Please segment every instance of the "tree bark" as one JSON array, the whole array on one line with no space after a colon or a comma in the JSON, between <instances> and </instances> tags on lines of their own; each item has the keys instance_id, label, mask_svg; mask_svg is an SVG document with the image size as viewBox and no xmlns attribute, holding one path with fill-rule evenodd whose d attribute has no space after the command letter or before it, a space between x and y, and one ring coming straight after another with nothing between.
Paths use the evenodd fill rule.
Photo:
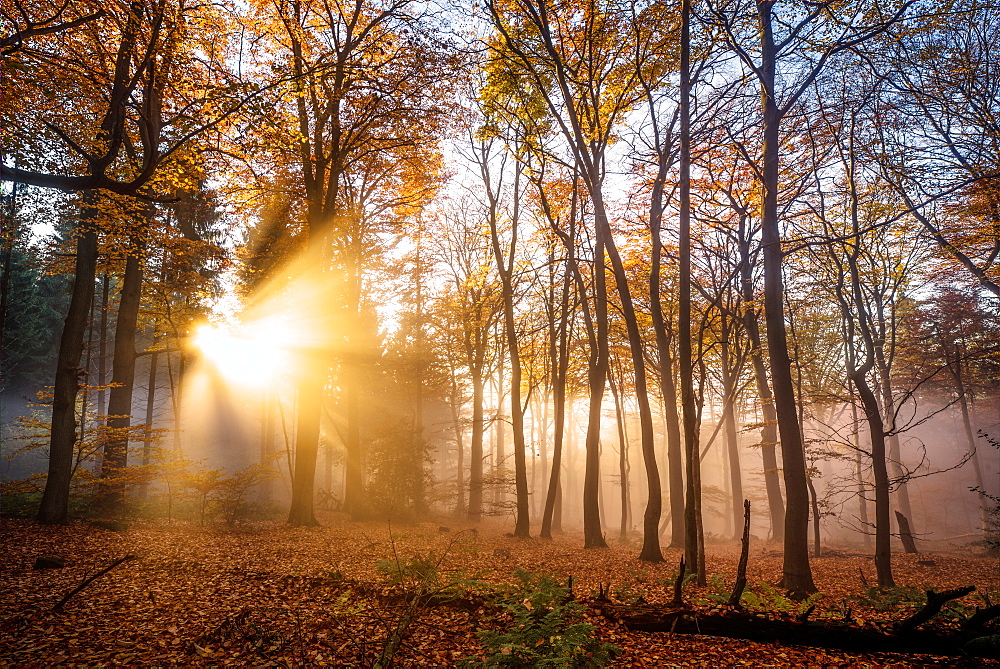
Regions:
<instances>
[{"instance_id":1,"label":"tree bark","mask_svg":"<svg viewBox=\"0 0 1000 669\"><path fill-rule=\"evenodd\" d=\"M470 369L472 377L473 391L472 402L473 406L470 453L470 470L468 515L471 520L478 522L481 518L483 510L483 475L484 453L484 384L481 368L474 366Z\"/></svg>"},{"instance_id":2,"label":"tree bark","mask_svg":"<svg viewBox=\"0 0 1000 669\"><path fill-rule=\"evenodd\" d=\"M519 204L518 199L522 167L520 162L515 169L514 200L514 212L511 229L511 239L505 254L500 241L497 218L498 210L490 185L490 177L485 155L480 164L491 205L488 216L493 253L501 281L501 293L503 312L505 341L510 364L509 398L511 415L515 466L516 513L514 535L523 538L530 537L530 526L524 428L524 413L521 401L522 369L518 345L517 329L514 313L513 273L518 235Z\"/></svg>"},{"instance_id":3,"label":"tree bark","mask_svg":"<svg viewBox=\"0 0 1000 669\"><path fill-rule=\"evenodd\" d=\"M855 470L858 487L859 507L859 518L863 527L864 545L866 550L871 549L871 535L868 528L870 527L867 505L867 490L862 473L862 460L860 447L859 422L857 412L857 406L852 401L851 405L853 430L852 428L852 434L855 452Z\"/></svg>"},{"instance_id":4,"label":"tree bark","mask_svg":"<svg viewBox=\"0 0 1000 669\"><path fill-rule=\"evenodd\" d=\"M777 421L773 397L763 356L763 346L761 338L752 277L752 257L750 251L750 241L745 218L741 217L739 228L741 295L744 306L744 325L751 348L750 354L763 420L760 445L763 464L763 471L773 538L777 541L784 541L784 510L776 452L778 444Z\"/></svg>"},{"instance_id":5,"label":"tree bark","mask_svg":"<svg viewBox=\"0 0 1000 669\"><path fill-rule=\"evenodd\" d=\"M126 481L122 479L128 463L128 452L130 439L132 404L135 376L136 348L136 334L143 277L142 263L138 254L137 242L133 241L131 250L126 260L116 321L112 369L112 387L109 394L108 411L108 431L105 443L105 452L100 499L98 506L107 514L117 516L124 513Z\"/></svg>"},{"instance_id":6,"label":"tree bark","mask_svg":"<svg viewBox=\"0 0 1000 669\"><path fill-rule=\"evenodd\" d=\"M569 323L569 300L573 269L570 265L573 260L572 251L567 249L567 265L563 279L560 303L560 318L555 340L550 343L550 355L553 372L552 388L554 421L552 461L540 533L541 538L551 539L556 508L561 496L561 474L566 416L566 381L569 363L568 327ZM572 242L574 229L572 221L570 237Z\"/></svg>"},{"instance_id":7,"label":"tree bark","mask_svg":"<svg viewBox=\"0 0 1000 669\"><path fill-rule=\"evenodd\" d=\"M71 299L60 341L54 388L47 480L37 515L38 521L43 524L65 524L68 520L68 508L77 431L75 410L81 371L79 367L88 317L95 290L97 253L97 232L89 226L96 214L92 204L92 195L87 195L89 202L81 212Z\"/></svg>"},{"instance_id":8,"label":"tree bark","mask_svg":"<svg viewBox=\"0 0 1000 669\"><path fill-rule=\"evenodd\" d=\"M682 0L680 112L680 132L681 146L679 183L680 187L679 242L680 263L678 339L682 414L687 483L685 502L685 557L688 567L696 573L699 586L706 582L699 549L701 542L698 532L701 494L700 477L699 419L695 404L694 377L692 342L692 313L690 172L691 160L690 137L690 0Z\"/></svg>"},{"instance_id":9,"label":"tree bark","mask_svg":"<svg viewBox=\"0 0 1000 669\"><path fill-rule=\"evenodd\" d=\"M772 0L757 4L761 38L761 101L763 109L763 136L761 181L763 192L761 209L762 245L764 264L764 304L767 341L781 449L787 505L784 528L784 545L783 586L793 593L810 593L816 590L812 577L808 551L808 493L804 452L797 416L784 316L783 257L778 214L779 154L779 134L780 116L775 95L776 46L772 34Z\"/></svg>"},{"instance_id":10,"label":"tree bark","mask_svg":"<svg viewBox=\"0 0 1000 669\"><path fill-rule=\"evenodd\" d=\"M607 293L605 271L605 243L603 229L598 227L594 261L594 320L596 328L596 340L592 346L588 375L590 397L588 415L588 425L585 440L585 463L583 505L584 525L584 548L607 548L601 525L599 502L600 470L600 445L601 417L609 359Z\"/></svg>"},{"instance_id":11,"label":"tree bark","mask_svg":"<svg viewBox=\"0 0 1000 669\"><path fill-rule=\"evenodd\" d=\"M729 465L730 495L732 510L734 538L740 537L740 521L743 516L741 505L744 500L743 495L738 433L735 415L736 391L736 375L732 367L729 336L730 326L727 316L723 316L724 320L722 326L723 336L720 345L720 357L722 382L724 399L723 414L724 431Z\"/></svg>"},{"instance_id":12,"label":"tree bark","mask_svg":"<svg viewBox=\"0 0 1000 669\"><path fill-rule=\"evenodd\" d=\"M287 522L294 526L319 526L314 510L314 489L318 450L321 406L325 383L325 374L319 370L308 368L303 373L298 384L298 407L292 479L292 498Z\"/></svg>"},{"instance_id":13,"label":"tree bark","mask_svg":"<svg viewBox=\"0 0 1000 669\"><path fill-rule=\"evenodd\" d=\"M159 354L159 350L154 349L150 354L144 424L144 436L142 458L143 467L148 467L152 462L153 427ZM148 486L144 486L143 491L144 497L148 489ZM156 339L154 335L153 346L156 347Z\"/></svg>"}]
</instances>

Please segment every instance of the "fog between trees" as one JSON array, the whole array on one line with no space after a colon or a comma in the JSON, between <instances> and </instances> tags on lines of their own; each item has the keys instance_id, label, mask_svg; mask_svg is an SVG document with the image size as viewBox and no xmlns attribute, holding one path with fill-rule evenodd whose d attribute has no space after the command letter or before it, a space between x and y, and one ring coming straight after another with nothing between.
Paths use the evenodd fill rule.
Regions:
<instances>
[{"instance_id":1,"label":"fog between trees","mask_svg":"<svg viewBox=\"0 0 1000 669\"><path fill-rule=\"evenodd\" d=\"M410 0L217 4L22 1L5 4L3 135L4 226L2 279L5 505L34 510L42 523L62 523L77 515L242 515L281 509L293 525L315 525L317 506L359 518L499 517L522 537L582 529L585 547L633 539L641 560L661 561L661 546L682 546L704 580L704 542L740 534L744 499L751 499L755 535L782 543L786 588L812 591L809 556L824 546L857 546L875 553L879 585L892 585L889 551L900 550L896 511L908 520L919 546L963 544L992 536L998 471L997 310L1000 245L999 12L982 2L500 2L446 8Z\"/></svg>"}]
</instances>

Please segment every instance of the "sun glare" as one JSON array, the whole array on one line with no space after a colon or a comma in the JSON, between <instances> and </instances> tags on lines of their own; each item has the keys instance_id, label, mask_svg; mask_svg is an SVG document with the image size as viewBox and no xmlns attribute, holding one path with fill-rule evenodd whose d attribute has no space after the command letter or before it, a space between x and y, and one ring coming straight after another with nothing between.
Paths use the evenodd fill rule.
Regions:
<instances>
[{"instance_id":1,"label":"sun glare","mask_svg":"<svg viewBox=\"0 0 1000 669\"><path fill-rule=\"evenodd\" d=\"M197 329L193 341L206 363L214 367L222 377L232 385L238 387L263 388L275 383L290 370L291 357L288 349L291 343L290 334L282 322L268 320L257 323L238 324L232 328L208 323L202 325Z\"/></svg>"}]
</instances>

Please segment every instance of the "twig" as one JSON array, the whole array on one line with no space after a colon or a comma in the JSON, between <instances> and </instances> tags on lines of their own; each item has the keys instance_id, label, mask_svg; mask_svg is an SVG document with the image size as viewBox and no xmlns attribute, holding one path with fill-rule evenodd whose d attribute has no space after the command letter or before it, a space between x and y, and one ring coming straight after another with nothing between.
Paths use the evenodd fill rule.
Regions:
<instances>
[{"instance_id":1,"label":"twig","mask_svg":"<svg viewBox=\"0 0 1000 669\"><path fill-rule=\"evenodd\" d=\"M116 560L108 566L83 580L80 585L65 595L58 603L54 605L52 611L61 612L65 604L74 596L90 585L93 581L109 572L120 565L126 562L138 559L137 555L129 554Z\"/></svg>"}]
</instances>

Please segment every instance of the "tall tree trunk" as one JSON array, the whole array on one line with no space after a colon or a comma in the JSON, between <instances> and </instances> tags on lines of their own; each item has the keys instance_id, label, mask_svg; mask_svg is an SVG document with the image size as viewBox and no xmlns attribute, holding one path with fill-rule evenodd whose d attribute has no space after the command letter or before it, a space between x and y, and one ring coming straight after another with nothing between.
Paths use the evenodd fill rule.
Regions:
<instances>
[{"instance_id":1,"label":"tall tree trunk","mask_svg":"<svg viewBox=\"0 0 1000 669\"><path fill-rule=\"evenodd\" d=\"M110 289L109 273L105 271L102 278L102 289L100 307L98 354L98 377L97 412L101 437L95 452L94 476L100 477L103 472L107 423L107 408L106 399L108 382L107 377L107 354L108 320Z\"/></svg>"},{"instance_id":2,"label":"tall tree trunk","mask_svg":"<svg viewBox=\"0 0 1000 669\"><path fill-rule=\"evenodd\" d=\"M880 344L875 350L876 366L879 376L879 389L881 396L885 424L889 433L887 437L888 456L890 471L896 482L895 493L899 508L912 526L914 519L909 497L909 491L902 465L899 438L895 428L895 402L892 391L891 376L884 349L884 344ZM878 317L880 321L879 325L884 328L885 320L879 308ZM879 341L884 342L886 337L882 336Z\"/></svg>"},{"instance_id":3,"label":"tall tree trunk","mask_svg":"<svg viewBox=\"0 0 1000 669\"><path fill-rule=\"evenodd\" d=\"M764 479L772 530L772 540L784 541L784 510L776 452L778 444L777 423L774 401L763 356L763 344L761 339L752 278L752 259L749 249L750 242L745 219L740 219L741 295L744 306L744 325L751 348L750 355L763 421L760 444Z\"/></svg>"},{"instance_id":4,"label":"tall tree trunk","mask_svg":"<svg viewBox=\"0 0 1000 669\"><path fill-rule=\"evenodd\" d=\"M649 282L650 307L657 352L660 391L664 405L664 421L665 425L671 533L670 548L681 548L684 544L684 471L679 418L677 408L677 392L675 380L670 328L664 315L661 299L662 257L663 246L661 237L663 213L664 186L668 175L669 163L669 153L659 140L659 129L654 120L654 132L657 136L658 156L658 170L653 182L650 203L649 222L652 242ZM650 92L650 112L655 115L655 106Z\"/></svg>"},{"instance_id":5,"label":"tall tree trunk","mask_svg":"<svg viewBox=\"0 0 1000 669\"><path fill-rule=\"evenodd\" d=\"M108 432L105 444L105 454L99 505L103 512L116 516L124 513L126 482L122 479L128 463L128 451L130 439L132 404L135 377L136 349L136 335L143 277L143 270L139 255L138 242L134 240L132 248L126 260L116 321L112 370L112 387L109 394L108 411Z\"/></svg>"},{"instance_id":6,"label":"tall tree trunk","mask_svg":"<svg viewBox=\"0 0 1000 669\"><path fill-rule=\"evenodd\" d=\"M793 593L815 592L809 561L808 538L809 504L804 452L797 416L784 316L784 291L782 271L782 254L778 213L779 153L779 133L780 117L775 96L776 48L772 32L772 2L759 2L757 6L761 37L761 101L763 109L763 136L761 182L763 193L761 208L762 245L764 265L764 307L768 349L782 457L787 508L785 512L783 586Z\"/></svg>"},{"instance_id":7,"label":"tall tree trunk","mask_svg":"<svg viewBox=\"0 0 1000 669\"><path fill-rule=\"evenodd\" d=\"M685 503L685 564L697 573L698 585L704 585L706 576L699 567L703 563L698 549L701 543L699 535L700 470L699 425L695 401L692 341L692 295L690 174L691 164L690 92L690 23L691 11L690 0L682 0L680 84L680 133L681 149L679 175L680 197L679 228L679 251L680 257L678 342L683 430L687 480Z\"/></svg>"},{"instance_id":8,"label":"tall tree trunk","mask_svg":"<svg viewBox=\"0 0 1000 669\"><path fill-rule=\"evenodd\" d=\"M68 510L74 451L76 442L76 403L79 387L80 363L88 317L95 290L97 253L97 232L89 226L96 215L92 197L89 193L80 218L75 265L75 272L70 303L60 341L54 387L48 470L45 487L38 511L38 521L43 524L65 524L68 520Z\"/></svg>"},{"instance_id":9,"label":"tall tree trunk","mask_svg":"<svg viewBox=\"0 0 1000 669\"><path fill-rule=\"evenodd\" d=\"M593 341L588 372L589 390L590 394L587 431L585 441L585 461L583 503L584 529L584 548L607 548L601 525L599 502L600 470L600 445L601 417L609 359L608 340L608 318L604 234L601 227L597 230L594 263L594 320L596 328L596 341Z\"/></svg>"},{"instance_id":10,"label":"tall tree trunk","mask_svg":"<svg viewBox=\"0 0 1000 669\"><path fill-rule=\"evenodd\" d=\"M471 371L473 388L472 407L473 411L472 418L470 453L470 470L468 515L471 520L480 521L483 510L483 474L484 452L484 383L481 370L475 366Z\"/></svg>"},{"instance_id":11,"label":"tall tree trunk","mask_svg":"<svg viewBox=\"0 0 1000 669\"><path fill-rule=\"evenodd\" d=\"M619 537L622 541L626 540L630 515L629 500L629 478L628 443L622 399L613 375L609 375L609 384L614 402L619 446L620 507L620 522Z\"/></svg>"},{"instance_id":12,"label":"tall tree trunk","mask_svg":"<svg viewBox=\"0 0 1000 669\"><path fill-rule=\"evenodd\" d=\"M564 273L560 306L560 318L557 332L558 346L554 340L550 351L554 373L553 388L554 410L553 459L540 536L551 540L553 530L561 530L562 518L562 463L566 433L567 414L572 415L571 407L567 412L567 395L566 391L569 363L570 298L572 284L575 280L580 295L584 302L583 307L587 334L591 352L596 348L594 328L590 315L590 306L586 302L583 280L576 257L576 179L574 175L569 226L569 234L561 234L557 227L553 228L564 244L566 251L566 269Z\"/></svg>"},{"instance_id":13,"label":"tall tree trunk","mask_svg":"<svg viewBox=\"0 0 1000 669\"><path fill-rule=\"evenodd\" d=\"M275 466L274 456L275 452L275 410L278 399L277 395L266 389L262 399L262 419L260 453L260 463L269 469ZM274 479L270 476L266 476L260 484L259 493L259 501L267 507L274 502Z\"/></svg>"},{"instance_id":14,"label":"tall tree trunk","mask_svg":"<svg viewBox=\"0 0 1000 669\"><path fill-rule=\"evenodd\" d=\"M524 414L521 398L522 367L519 353L517 329L514 313L513 273L518 234L519 191L522 167L519 162L515 168L514 199L514 213L511 228L511 238L505 255L501 245L496 214L498 210L495 202L491 202L489 222L493 253L500 277L505 339L510 366L509 396L513 437L515 469L516 509L515 536L525 538L530 537L530 528L524 428ZM488 171L484 171L484 183L490 183ZM481 167L485 167L485 158Z\"/></svg>"},{"instance_id":15,"label":"tall tree trunk","mask_svg":"<svg viewBox=\"0 0 1000 669\"><path fill-rule=\"evenodd\" d=\"M864 545L866 550L871 550L871 535L869 531L870 526L867 505L867 488L864 481L862 469L862 462L860 446L860 435L859 422L856 404L852 400L851 404L852 416L852 436L855 453L855 473L858 487L859 507L859 518L863 527Z\"/></svg>"},{"instance_id":16,"label":"tall tree trunk","mask_svg":"<svg viewBox=\"0 0 1000 669\"><path fill-rule=\"evenodd\" d=\"M0 277L0 347L3 347L5 329L10 291L10 282L13 259L13 249L20 234L20 225L15 219L18 184L14 183L11 188L11 192L3 201L2 231L0 229L0 240L2 240L2 277Z\"/></svg>"},{"instance_id":17,"label":"tall tree trunk","mask_svg":"<svg viewBox=\"0 0 1000 669\"><path fill-rule=\"evenodd\" d=\"M886 464L886 451L884 429L880 408L874 393L869 386L863 367L850 375L862 404L870 432L875 491L875 562L879 588L888 588L895 587L891 566L891 541L889 490L889 482Z\"/></svg>"},{"instance_id":18,"label":"tall tree trunk","mask_svg":"<svg viewBox=\"0 0 1000 669\"><path fill-rule=\"evenodd\" d=\"M107 414L106 396L107 386L107 344L110 285L109 274L105 271L102 278L102 292L100 304L100 321L98 351L98 402L97 413L103 416ZM103 458L103 445L102 444L101 454Z\"/></svg>"},{"instance_id":19,"label":"tall tree trunk","mask_svg":"<svg viewBox=\"0 0 1000 669\"><path fill-rule=\"evenodd\" d=\"M321 411L325 382L326 370L317 369L322 365L310 366L306 365L298 383L298 406L296 426L294 459L292 469L292 498L287 522L293 526L319 526L314 509L314 490L318 451ZM347 502L347 493L345 489L345 507ZM351 482L348 475L348 487Z\"/></svg>"},{"instance_id":20,"label":"tall tree trunk","mask_svg":"<svg viewBox=\"0 0 1000 669\"><path fill-rule=\"evenodd\" d=\"M150 354L144 423L144 434L142 458L143 467L149 467L152 462L153 429L157 377L159 357L159 351L155 348L157 343L155 333L152 345L154 347ZM148 485L143 485L143 497L148 493Z\"/></svg>"},{"instance_id":21,"label":"tall tree trunk","mask_svg":"<svg viewBox=\"0 0 1000 669\"><path fill-rule=\"evenodd\" d=\"M983 475L971 421L967 392L962 371L962 357L959 352L955 357L955 362L951 369L955 380L964 431L970 455L972 461L980 512L981 532L987 532L990 510L990 503L984 487ZM912 517L908 515L907 519L912 521Z\"/></svg>"},{"instance_id":22,"label":"tall tree trunk","mask_svg":"<svg viewBox=\"0 0 1000 669\"><path fill-rule=\"evenodd\" d=\"M645 561L658 562L663 560L659 539L659 524L662 508L662 497L659 473L656 461L651 408L649 398L642 337L628 283L628 277L612 236L603 197L600 177L593 168L586 181L594 209L597 236L602 240L597 244L605 249L612 268L621 308L621 315L625 323L630 349L636 398L639 412L641 446L646 475L647 489L647 503L643 518L643 545L638 559ZM598 335L599 347L604 349L604 371L606 376L607 364L607 341L606 336ZM604 315L597 314L595 318L601 328L601 319L607 320L607 307L605 298ZM595 264L595 269L603 270L603 263ZM603 396L604 381L601 386Z\"/></svg>"},{"instance_id":23,"label":"tall tree trunk","mask_svg":"<svg viewBox=\"0 0 1000 669\"><path fill-rule=\"evenodd\" d=\"M726 443L729 466L730 497L732 506L733 532L733 538L741 538L740 522L742 517L743 492L737 427L735 418L736 386L736 381L729 351L729 343L728 336L730 328L728 324L723 324L724 338L720 345L722 382L724 398L723 411L724 434Z\"/></svg>"},{"instance_id":24,"label":"tall tree trunk","mask_svg":"<svg viewBox=\"0 0 1000 669\"><path fill-rule=\"evenodd\" d=\"M566 378L568 370L569 356L568 336L569 298L570 278L568 270L563 280L562 294L560 306L560 320L555 339L550 346L550 355L553 371L552 391L553 401L553 438L552 459L540 533L541 538L551 539L555 512L561 491L560 480L561 475L566 415Z\"/></svg>"},{"instance_id":25,"label":"tall tree trunk","mask_svg":"<svg viewBox=\"0 0 1000 669\"><path fill-rule=\"evenodd\" d=\"M457 378L457 371L452 363L450 371L450 405L456 450L457 467L456 478L456 504L455 513L459 515L466 512L464 481L464 431L461 421L461 406L460 391Z\"/></svg>"}]
</instances>

